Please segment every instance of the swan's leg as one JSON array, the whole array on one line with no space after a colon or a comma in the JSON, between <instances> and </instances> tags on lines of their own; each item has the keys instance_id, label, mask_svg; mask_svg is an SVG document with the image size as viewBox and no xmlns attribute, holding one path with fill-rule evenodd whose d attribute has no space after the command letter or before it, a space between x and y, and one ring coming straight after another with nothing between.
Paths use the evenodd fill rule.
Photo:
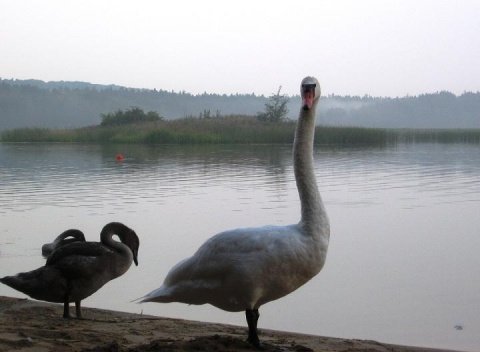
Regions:
<instances>
[{"instance_id":1,"label":"swan's leg","mask_svg":"<svg viewBox=\"0 0 480 352\"><path fill-rule=\"evenodd\" d=\"M75 301L76 313L77 319L82 319L81 308L81 301Z\"/></svg>"},{"instance_id":2,"label":"swan's leg","mask_svg":"<svg viewBox=\"0 0 480 352\"><path fill-rule=\"evenodd\" d=\"M257 331L257 323L260 315L258 311L258 309L247 309L245 313L246 313L246 318L249 330L247 341L247 342L251 344L257 348L260 348L260 342Z\"/></svg>"},{"instance_id":3,"label":"swan's leg","mask_svg":"<svg viewBox=\"0 0 480 352\"><path fill-rule=\"evenodd\" d=\"M64 307L63 318L71 318L69 310L69 297L71 288L70 281L67 280L67 282L64 299Z\"/></svg>"},{"instance_id":4,"label":"swan's leg","mask_svg":"<svg viewBox=\"0 0 480 352\"><path fill-rule=\"evenodd\" d=\"M65 299L64 303L64 307L63 318L71 318L69 311L69 304L68 299L69 298Z\"/></svg>"}]
</instances>

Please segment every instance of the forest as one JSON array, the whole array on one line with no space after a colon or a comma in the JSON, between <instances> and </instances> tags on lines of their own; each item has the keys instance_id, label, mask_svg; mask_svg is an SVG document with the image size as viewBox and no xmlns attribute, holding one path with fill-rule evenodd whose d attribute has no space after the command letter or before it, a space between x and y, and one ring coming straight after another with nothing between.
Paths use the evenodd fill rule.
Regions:
<instances>
[{"instance_id":1,"label":"forest","mask_svg":"<svg viewBox=\"0 0 480 352\"><path fill-rule=\"evenodd\" d=\"M0 79L0 131L21 128L39 128L64 129L100 125L103 116L133 107L138 107L166 120L172 120L190 117L239 115L237 116L255 116L263 111L269 98L263 95L247 94L214 94L206 93L195 95L185 92L169 92L164 90L136 89L110 85L101 85L82 82L45 82L38 80L14 80ZM399 97L341 96L332 94L322 97L317 115L317 124L326 126L382 128L443 129L480 129L480 92L465 92L458 96L445 91L414 96ZM287 110L287 118L295 119L299 105L298 96L288 97ZM272 92L277 91L278 87L272 87Z\"/></svg>"}]
</instances>

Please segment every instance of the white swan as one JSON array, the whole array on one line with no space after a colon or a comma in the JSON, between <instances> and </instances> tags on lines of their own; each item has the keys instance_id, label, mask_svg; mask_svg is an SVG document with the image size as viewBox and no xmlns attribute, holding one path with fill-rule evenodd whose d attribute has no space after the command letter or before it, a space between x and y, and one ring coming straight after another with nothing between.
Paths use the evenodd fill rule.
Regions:
<instances>
[{"instance_id":1,"label":"white swan","mask_svg":"<svg viewBox=\"0 0 480 352\"><path fill-rule=\"evenodd\" d=\"M54 250L62 246L75 242L85 242L85 237L82 231L75 229L70 229L63 232L55 238L54 242L44 244L42 247L42 255L47 258Z\"/></svg>"},{"instance_id":2,"label":"white swan","mask_svg":"<svg viewBox=\"0 0 480 352\"><path fill-rule=\"evenodd\" d=\"M81 318L81 307L80 302L94 293L109 281L123 275L129 268L133 260L138 265L137 257L139 245L139 239L134 231L121 223L114 222L105 225L100 234L101 242L76 242L57 248L48 258L45 265L35 270L11 276L0 278L1 282L36 299L51 302L64 303L63 318L69 318L69 302L75 302L77 318ZM112 240L112 235L117 235L122 242Z\"/></svg>"},{"instance_id":3,"label":"white swan","mask_svg":"<svg viewBox=\"0 0 480 352\"><path fill-rule=\"evenodd\" d=\"M180 262L170 270L162 286L141 298L139 302L179 302L198 305L208 303L221 309L234 312L245 311L249 331L247 341L257 347L261 346L257 332L258 310L261 305L289 294L314 277L323 267L326 257L330 234L328 217L324 208L316 183L313 166L313 144L315 128L315 111L320 95L320 85L315 77L306 77L301 84L302 105L296 130L293 151L294 171L301 204L301 221L297 224L286 226L270 226L255 228L241 228L219 233L205 242L194 255Z\"/></svg>"}]
</instances>

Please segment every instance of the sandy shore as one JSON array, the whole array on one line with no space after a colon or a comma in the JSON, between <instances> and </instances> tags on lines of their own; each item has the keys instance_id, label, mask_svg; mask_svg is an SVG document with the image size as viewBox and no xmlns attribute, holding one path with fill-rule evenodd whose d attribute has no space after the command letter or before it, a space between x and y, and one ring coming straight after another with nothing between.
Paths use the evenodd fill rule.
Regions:
<instances>
[{"instance_id":1,"label":"sandy shore","mask_svg":"<svg viewBox=\"0 0 480 352\"><path fill-rule=\"evenodd\" d=\"M29 351L44 352L77 351L81 352L154 351L250 351L255 350L245 342L246 334L246 327L206 323L87 308L82 309L84 320L61 318L63 310L62 305L45 303L27 299L21 299L0 296L0 351ZM382 344L374 341L353 340L307 335L260 329L260 337L265 346L265 351L324 351L353 352L357 351L422 352L441 350Z\"/></svg>"}]
</instances>

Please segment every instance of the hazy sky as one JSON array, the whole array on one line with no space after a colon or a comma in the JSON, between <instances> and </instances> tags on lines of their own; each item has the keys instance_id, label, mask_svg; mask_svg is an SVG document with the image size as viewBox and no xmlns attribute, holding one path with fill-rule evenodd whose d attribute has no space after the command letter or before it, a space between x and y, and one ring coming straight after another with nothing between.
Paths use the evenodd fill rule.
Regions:
<instances>
[{"instance_id":1,"label":"hazy sky","mask_svg":"<svg viewBox=\"0 0 480 352\"><path fill-rule=\"evenodd\" d=\"M78 81L141 88L153 88L194 93L250 93L270 95L282 85L282 93L297 94L300 80L306 75L315 75L321 81L323 94L389 96L403 96L447 90L456 94L480 90L480 0L350 0L299 0L284 1L240 0L128 1L0 0L0 78Z\"/></svg>"}]
</instances>

